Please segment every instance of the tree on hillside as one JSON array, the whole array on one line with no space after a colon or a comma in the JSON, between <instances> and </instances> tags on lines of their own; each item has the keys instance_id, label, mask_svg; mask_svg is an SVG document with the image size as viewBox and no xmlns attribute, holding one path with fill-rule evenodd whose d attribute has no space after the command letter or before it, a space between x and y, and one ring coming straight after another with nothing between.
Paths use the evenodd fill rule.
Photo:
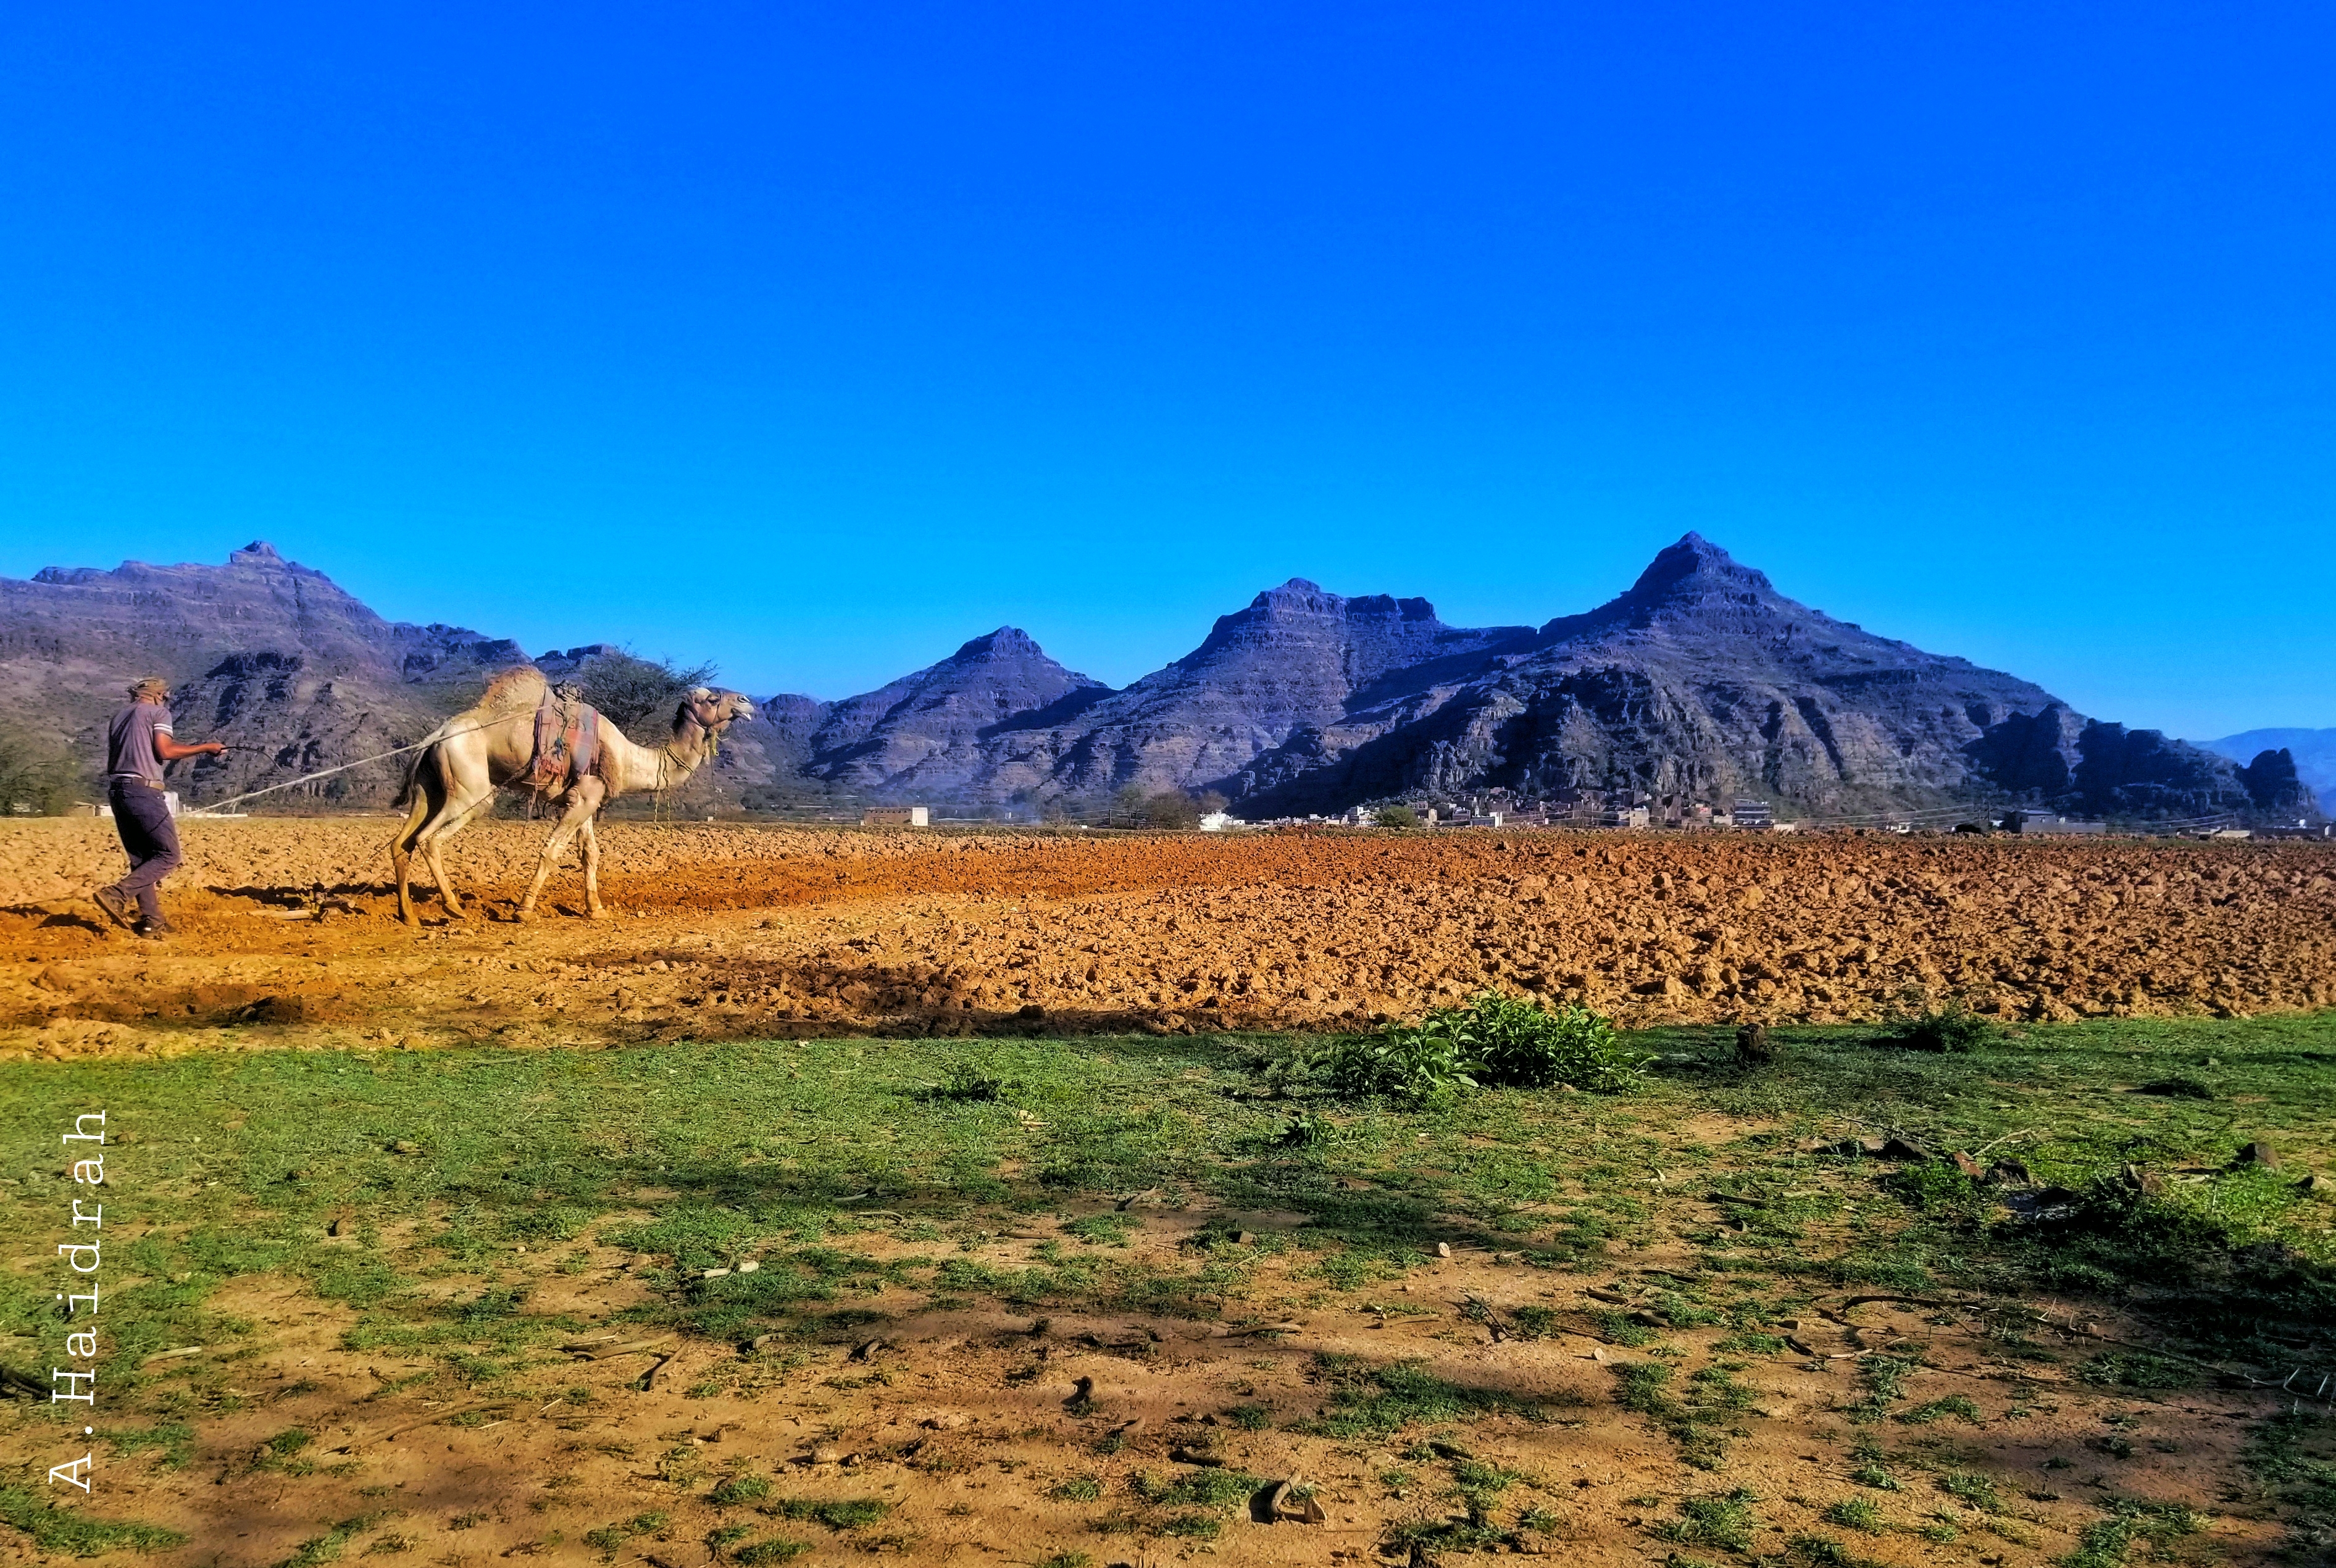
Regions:
<instances>
[{"instance_id":1,"label":"tree on hillside","mask_svg":"<svg viewBox=\"0 0 2336 1568\"><path fill-rule=\"evenodd\" d=\"M634 725L653 717L667 720L685 692L710 683L717 670L712 663L683 667L670 658L646 659L628 651L611 651L587 659L571 677L583 690L585 701L630 736Z\"/></svg>"},{"instance_id":2,"label":"tree on hillside","mask_svg":"<svg viewBox=\"0 0 2336 1568\"><path fill-rule=\"evenodd\" d=\"M1375 814L1376 826L1397 830L1406 830L1418 826L1418 817L1409 806L1393 805L1381 808Z\"/></svg>"},{"instance_id":3,"label":"tree on hillside","mask_svg":"<svg viewBox=\"0 0 2336 1568\"><path fill-rule=\"evenodd\" d=\"M0 814L56 814L84 793L87 772L67 746L52 737L28 731L12 723L0 723Z\"/></svg>"}]
</instances>

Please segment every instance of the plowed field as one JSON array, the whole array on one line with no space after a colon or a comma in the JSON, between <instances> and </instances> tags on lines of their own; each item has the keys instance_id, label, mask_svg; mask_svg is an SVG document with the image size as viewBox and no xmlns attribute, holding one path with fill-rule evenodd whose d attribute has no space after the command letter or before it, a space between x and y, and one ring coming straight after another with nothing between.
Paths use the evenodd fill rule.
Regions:
<instances>
[{"instance_id":1,"label":"plowed field","mask_svg":"<svg viewBox=\"0 0 2336 1568\"><path fill-rule=\"evenodd\" d=\"M384 878L388 820L189 822L189 862L169 891L180 937L151 946L107 929L85 894L121 865L105 822L12 823L0 830L0 1047L49 1055L268 1044L271 1025L327 1025L378 1041L418 1046L497 1036L517 1045L806 1034L1342 1029L1491 989L1586 1001L1627 1023L1871 1020L1914 998L1956 997L2005 1019L2256 1013L2336 1002L2336 850L2308 844L1526 833L1112 836L912 834L620 823L605 830L604 887L616 915L585 920L576 872L562 872L536 922L510 920L544 829L539 823L490 823L454 840L449 869L482 902L461 922L429 898L420 930L397 924Z\"/></svg>"}]
</instances>

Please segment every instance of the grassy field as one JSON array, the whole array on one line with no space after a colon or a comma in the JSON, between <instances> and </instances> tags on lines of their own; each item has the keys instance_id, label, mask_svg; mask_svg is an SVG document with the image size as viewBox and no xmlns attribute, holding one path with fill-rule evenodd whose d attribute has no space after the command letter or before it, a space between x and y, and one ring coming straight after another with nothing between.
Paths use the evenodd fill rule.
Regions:
<instances>
[{"instance_id":1,"label":"grassy field","mask_svg":"<svg viewBox=\"0 0 2336 1568\"><path fill-rule=\"evenodd\" d=\"M1312 1303L1383 1299L1443 1242L1523 1267L1591 1274L1640 1253L1686 1249L1675 1298L1654 1310L1656 1328L1724 1319L1755 1349L1781 1346L1775 1325L1821 1289L2098 1303L2149 1324L2169 1358L2103 1345L2085 1376L2108 1385L2336 1369L2336 1202L2299 1182L2336 1169L2336 1015L2039 1026L1967 1055L1885 1048L1861 1029L1781 1029L1776 1065L1739 1066L1727 1031L1670 1028L1630 1037L1657 1060L1637 1096L1496 1090L1422 1108L1337 1103L1310 1088L1281 1037L809 1041L679 1046L602 1052L275 1053L0 1069L12 1160L0 1215L23 1251L43 1252L66 1206L56 1139L76 1112L103 1108L118 1144L107 1165L106 1439L117 1453L194 1451L206 1423L241 1407L235 1346L257 1331L221 1303L253 1276L287 1277L354 1314L344 1347L404 1354L447 1397L515 1387L584 1324L536 1303L595 1246L636 1253L649 1290L626 1320L731 1344L817 1343L919 1304L1010 1302L1035 1313L1100 1305L1201 1320L1260 1320ZM2309 1542L2336 1520L2336 1482L2311 1404L2297 1404L2254 1444L2256 1496ZM1815 1146L1863 1134L2020 1160L2046 1195L2041 1216L2024 1219L1948 1163L1845 1156ZM0 1282L9 1368L44 1370L57 1337L50 1268L19 1266ZM0 1517L61 1550L140 1543L53 1512L21 1485L0 1491ZM1359 1379L1329 1399L1323 1420L1401 1425L1440 1395ZM1134 1196L1207 1220L1173 1258L1129 1251L1122 1202ZM1622 1380L1618 1395L1691 1453L1695 1419L1660 1390ZM1047 1237L1023 1266L1002 1270L971 1256L984 1238L1040 1223ZM2101 1536L2100 1563L2147 1536L2146 1518ZM19 1429L62 1418L51 1406L16 1405ZM1609 1334L1627 1346L1650 1331L1617 1311ZM2232 1162L2253 1142L2277 1152L2276 1168ZM1266 1257L1281 1260L1274 1294L1251 1288ZM172 1362L148 1358L186 1344L226 1350ZM1728 1537L1723 1498L1708 1533Z\"/></svg>"}]
</instances>

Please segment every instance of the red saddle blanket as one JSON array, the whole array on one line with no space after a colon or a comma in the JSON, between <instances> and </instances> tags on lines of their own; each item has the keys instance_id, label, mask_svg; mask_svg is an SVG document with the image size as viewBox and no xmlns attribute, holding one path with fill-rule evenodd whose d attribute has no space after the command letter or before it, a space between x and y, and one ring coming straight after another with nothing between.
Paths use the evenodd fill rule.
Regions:
<instances>
[{"instance_id":1,"label":"red saddle blanket","mask_svg":"<svg viewBox=\"0 0 2336 1568\"><path fill-rule=\"evenodd\" d=\"M600 716L595 709L580 702L565 703L549 698L534 713L534 753L521 782L540 793L558 794L576 781L598 773L605 754L599 736Z\"/></svg>"}]
</instances>

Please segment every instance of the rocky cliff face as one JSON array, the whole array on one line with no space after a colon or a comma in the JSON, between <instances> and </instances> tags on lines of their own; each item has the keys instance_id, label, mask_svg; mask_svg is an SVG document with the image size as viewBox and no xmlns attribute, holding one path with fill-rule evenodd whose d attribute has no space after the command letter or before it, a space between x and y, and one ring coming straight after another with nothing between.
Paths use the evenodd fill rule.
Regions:
<instances>
[{"instance_id":1,"label":"rocky cliff face","mask_svg":"<svg viewBox=\"0 0 2336 1568\"><path fill-rule=\"evenodd\" d=\"M1498 785L1535 795L1579 788L1633 788L1725 802L1742 793L1835 813L2006 789L1992 774L1998 749L2041 774L2064 783L2074 755L2063 755L2051 696L2028 682L1874 635L1782 597L1764 576L1692 533L1658 555L1630 589L1591 612L1549 621L1523 646L1504 644L1482 660L1354 718L1380 730L1372 741L1328 765L1268 786L1269 804L1319 810L1333 796L1372 796L1419 790L1445 794Z\"/></svg>"},{"instance_id":2,"label":"rocky cliff face","mask_svg":"<svg viewBox=\"0 0 2336 1568\"><path fill-rule=\"evenodd\" d=\"M174 765L172 780L190 800L212 800L411 742L473 696L488 673L526 660L516 644L454 627L387 622L317 571L284 560L269 544L258 542L232 553L224 566L125 564L112 570L49 568L29 580L0 579L0 693L19 722L41 726L102 765L103 726L131 679L151 673L169 677L181 738L219 739L256 749ZM316 798L354 804L384 803L396 790L396 765L380 764L313 785Z\"/></svg>"},{"instance_id":3,"label":"rocky cliff face","mask_svg":"<svg viewBox=\"0 0 2336 1568\"><path fill-rule=\"evenodd\" d=\"M1547 622L1524 647L1503 639L1472 667L1448 667L1387 700L1356 704L1347 733L1378 732L1345 751L1333 745L1278 778L1257 776L1253 812L1324 810L1347 801L1417 791L1453 794L1501 785L1533 796L1572 789L1634 789L1723 803L1746 794L1818 815L1893 811L1962 803L2031 802L2090 813L2178 817L2250 809L2249 793L2225 761L2156 734L2089 724L2033 683L1874 635L1783 597L1763 575L1693 533L1660 553L1628 591L1591 611Z\"/></svg>"},{"instance_id":4,"label":"rocky cliff face","mask_svg":"<svg viewBox=\"0 0 2336 1568\"><path fill-rule=\"evenodd\" d=\"M1628 591L1595 609L1533 627L1452 628L1421 599L1346 598L1295 579L1219 620L1193 652L1119 692L1062 667L1020 630L1005 627L879 690L832 704L797 696L769 698L685 793L681 806L837 804L872 799L1085 806L1125 785L1222 790L1251 816L1332 810L1398 794L1638 789L1723 803L1746 794L1819 816L1961 804L2045 804L2077 813L2166 818L2295 811L2308 794L2275 755L2246 766L2157 734L2088 720L2031 683L1866 632L1782 596L1764 575L1692 533L1660 553ZM154 669L171 677L184 737L225 739L260 749L179 770L187 794L208 800L404 744L469 700L490 672L526 660L515 645L458 628L387 623L315 571L256 543L220 566L49 570L29 582L0 581L0 671L8 706L91 749L126 679ZM326 798L375 803L394 793L398 766L384 764L317 787ZM558 675L607 649L599 644L542 655L539 665Z\"/></svg>"},{"instance_id":5,"label":"rocky cliff face","mask_svg":"<svg viewBox=\"0 0 2336 1568\"><path fill-rule=\"evenodd\" d=\"M2244 771L2256 778L2250 784L2264 810L2283 815L2336 809L2336 729L2279 728L2252 731L2200 744L2206 749L2248 766ZM2301 799L2285 784L2283 770L2292 770Z\"/></svg>"},{"instance_id":6,"label":"rocky cliff face","mask_svg":"<svg viewBox=\"0 0 2336 1568\"><path fill-rule=\"evenodd\" d=\"M809 738L812 755L802 772L826 784L872 796L930 794L943 799L965 794L968 784L996 771L988 745L995 730L1017 717L1037 716L1066 723L1095 698L1109 696L1110 688L1084 675L1066 670L1017 628L1002 628L964 644L948 658L871 692L828 706Z\"/></svg>"}]
</instances>

